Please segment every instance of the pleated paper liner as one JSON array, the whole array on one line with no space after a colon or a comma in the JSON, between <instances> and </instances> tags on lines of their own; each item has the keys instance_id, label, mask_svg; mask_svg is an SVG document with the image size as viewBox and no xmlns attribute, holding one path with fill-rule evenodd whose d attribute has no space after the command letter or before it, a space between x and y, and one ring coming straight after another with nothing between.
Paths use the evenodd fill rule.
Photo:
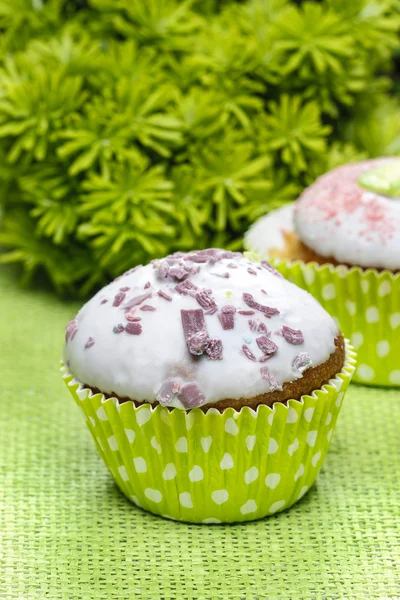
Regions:
<instances>
[{"instance_id":1,"label":"pleated paper liner","mask_svg":"<svg viewBox=\"0 0 400 600\"><path fill-rule=\"evenodd\" d=\"M320 389L298 400L289 400L286 405L276 402L272 408L262 404L256 411L244 406L239 412L230 408L221 413L211 407L206 413L199 409L187 411L146 404L138 406L129 401L121 404L114 398L107 399L101 394L94 394L75 380L64 365L61 369L65 383L83 413L98 450L116 483L126 496L138 506L167 518L198 523L217 523L253 520L286 509L302 497L314 482L326 455L344 395L355 368L355 354L347 343L345 364L341 372Z\"/></svg>"},{"instance_id":2,"label":"pleated paper liner","mask_svg":"<svg viewBox=\"0 0 400 600\"><path fill-rule=\"evenodd\" d=\"M400 273L395 274L389 271L366 270L356 267L321 265L299 261L291 262L274 259L268 260L290 281L311 293L335 319L340 329L357 350L358 364L353 380L365 384L384 386L400 386Z\"/></svg>"}]
</instances>

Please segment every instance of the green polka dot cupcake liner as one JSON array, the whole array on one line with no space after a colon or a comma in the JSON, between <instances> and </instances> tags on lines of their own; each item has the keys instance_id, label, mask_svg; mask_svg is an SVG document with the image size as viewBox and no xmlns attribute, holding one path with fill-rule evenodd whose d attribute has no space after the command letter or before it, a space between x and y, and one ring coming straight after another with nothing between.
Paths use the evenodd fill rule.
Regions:
<instances>
[{"instance_id":1,"label":"green polka dot cupcake liner","mask_svg":"<svg viewBox=\"0 0 400 600\"><path fill-rule=\"evenodd\" d=\"M299 261L290 262L273 259L269 261L290 281L311 293L334 318L343 334L349 339L357 351L358 364L353 380L365 384L380 386L400 386L400 273L395 274L389 271L366 270L356 267L321 265Z\"/></svg>"},{"instance_id":2,"label":"green polka dot cupcake liner","mask_svg":"<svg viewBox=\"0 0 400 600\"><path fill-rule=\"evenodd\" d=\"M239 412L232 408L220 412L212 407L205 412L199 409L187 411L131 402L120 403L117 399L94 393L77 382L63 364L62 373L65 383L82 412L100 455L118 487L137 506L166 518L204 524L239 522L258 519L286 509L299 500L313 484L324 461L336 423L344 395L355 368L355 354L347 343L345 364L341 372L320 389L297 400L289 400L287 404L275 403L272 408L262 404L255 410L244 406Z\"/></svg>"}]
</instances>

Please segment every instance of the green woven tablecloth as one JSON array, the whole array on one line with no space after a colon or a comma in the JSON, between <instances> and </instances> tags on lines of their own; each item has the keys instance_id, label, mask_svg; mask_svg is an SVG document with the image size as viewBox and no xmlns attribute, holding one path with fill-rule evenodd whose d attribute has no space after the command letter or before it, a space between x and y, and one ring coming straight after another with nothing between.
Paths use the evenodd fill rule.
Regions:
<instances>
[{"instance_id":1,"label":"green woven tablecloth","mask_svg":"<svg viewBox=\"0 0 400 600\"><path fill-rule=\"evenodd\" d=\"M168 521L147 514L130 504L116 488L97 454L78 408L74 405L57 371L66 324L78 306L62 303L44 292L18 290L11 272L4 270L0 275L0 599L184 599L325 599L400 598L400 391L350 386L329 454L315 487L292 509L265 520L244 525L224 526L193 526Z\"/></svg>"}]
</instances>

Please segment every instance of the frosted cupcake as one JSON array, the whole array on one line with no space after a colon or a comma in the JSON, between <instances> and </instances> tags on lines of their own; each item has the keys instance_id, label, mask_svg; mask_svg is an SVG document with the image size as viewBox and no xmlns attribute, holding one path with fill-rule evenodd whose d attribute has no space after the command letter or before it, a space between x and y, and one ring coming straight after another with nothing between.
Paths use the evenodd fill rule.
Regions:
<instances>
[{"instance_id":1,"label":"frosted cupcake","mask_svg":"<svg viewBox=\"0 0 400 600\"><path fill-rule=\"evenodd\" d=\"M400 158L386 158L347 165L334 170L321 177L303 193L297 201L263 217L252 226L245 238L246 247L272 259L277 268L292 281L311 292L336 319L340 327L357 348L359 359L355 379L364 383L383 385L400 385L400 370L398 366L400 311Z\"/></svg>"},{"instance_id":2,"label":"frosted cupcake","mask_svg":"<svg viewBox=\"0 0 400 600\"><path fill-rule=\"evenodd\" d=\"M253 263L239 253L210 249L187 254L179 253L129 271L96 294L67 326L63 375L78 404L82 408L99 451L119 487L137 505L163 516L195 522L228 522L255 519L289 507L307 491L315 479L324 459L344 394L353 370L352 354L333 320L311 296L286 280L268 263Z\"/></svg>"}]
</instances>

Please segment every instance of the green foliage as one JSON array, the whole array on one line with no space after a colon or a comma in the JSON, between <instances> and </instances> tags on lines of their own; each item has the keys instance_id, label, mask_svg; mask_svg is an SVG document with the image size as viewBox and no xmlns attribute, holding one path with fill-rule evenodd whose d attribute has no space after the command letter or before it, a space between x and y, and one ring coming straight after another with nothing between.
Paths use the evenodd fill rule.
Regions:
<instances>
[{"instance_id":1,"label":"green foliage","mask_svg":"<svg viewBox=\"0 0 400 600\"><path fill-rule=\"evenodd\" d=\"M0 0L0 243L5 249L0 261L22 263L26 280L43 271L59 293L86 293L133 265L174 250L219 245L240 249L242 234L253 220L293 198L319 174L343 162L384 154L400 154L400 127L399 82L394 70L400 56L400 0L323 0L319 2L283 0Z\"/></svg>"}]
</instances>

